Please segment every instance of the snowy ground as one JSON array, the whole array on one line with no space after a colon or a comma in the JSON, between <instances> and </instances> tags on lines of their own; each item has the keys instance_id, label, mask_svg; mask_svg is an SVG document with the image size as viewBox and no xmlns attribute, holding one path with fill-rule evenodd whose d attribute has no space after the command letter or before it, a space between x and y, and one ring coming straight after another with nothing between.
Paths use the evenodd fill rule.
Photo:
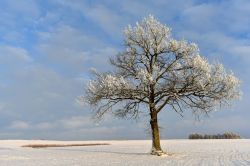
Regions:
<instances>
[{"instance_id":1,"label":"snowy ground","mask_svg":"<svg viewBox=\"0 0 250 166\"><path fill-rule=\"evenodd\" d=\"M174 154L172 156L164 157L151 156L149 153L151 146L151 141L82 141L73 141L69 142L57 141L44 141L4 140L0 141L0 165L3 166L76 166L155 166L177 165L184 166L200 166L204 165L211 166L224 165L222 166L239 165L239 166L246 165L246 166L250 165L250 140L243 139L241 140L163 140L162 145L163 149ZM67 147L47 148L37 149L20 147L23 145L28 144L35 144L38 143L46 144L50 143L54 144L83 143L109 143L112 145L82 147Z\"/></svg>"}]
</instances>

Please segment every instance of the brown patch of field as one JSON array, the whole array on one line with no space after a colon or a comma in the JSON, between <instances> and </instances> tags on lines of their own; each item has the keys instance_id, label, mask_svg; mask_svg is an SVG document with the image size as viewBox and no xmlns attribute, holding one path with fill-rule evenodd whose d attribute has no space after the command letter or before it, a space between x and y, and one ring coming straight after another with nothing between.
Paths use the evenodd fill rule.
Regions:
<instances>
[{"instance_id":1,"label":"brown patch of field","mask_svg":"<svg viewBox=\"0 0 250 166\"><path fill-rule=\"evenodd\" d=\"M24 147L38 148L42 148L55 147L66 147L81 146L92 146L107 145L111 145L107 143L93 143L91 144L31 144L21 146Z\"/></svg>"}]
</instances>

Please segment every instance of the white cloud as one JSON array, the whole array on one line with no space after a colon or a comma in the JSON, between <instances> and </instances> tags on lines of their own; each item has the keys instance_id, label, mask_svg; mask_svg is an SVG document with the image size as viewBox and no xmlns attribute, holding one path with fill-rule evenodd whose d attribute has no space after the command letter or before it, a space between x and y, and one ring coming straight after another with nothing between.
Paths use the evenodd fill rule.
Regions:
<instances>
[{"instance_id":1,"label":"white cloud","mask_svg":"<svg viewBox=\"0 0 250 166\"><path fill-rule=\"evenodd\" d=\"M220 8L212 4L202 4L194 6L193 6L184 10L181 14L181 18L182 24L188 25L190 27L186 27L195 31L199 31L204 32L211 30L216 30L216 26L218 25L219 21L219 20L215 18L218 17L220 15L219 10L220 12Z\"/></svg>"},{"instance_id":2,"label":"white cloud","mask_svg":"<svg viewBox=\"0 0 250 166\"><path fill-rule=\"evenodd\" d=\"M125 17L123 17L119 16L116 12L109 8L109 9L104 6L100 5L98 5L94 7L89 9L87 12L84 12L84 16L85 14L89 19L93 21L102 28L105 32L114 37L119 35L122 34L121 28L123 28L124 21Z\"/></svg>"},{"instance_id":3,"label":"white cloud","mask_svg":"<svg viewBox=\"0 0 250 166\"><path fill-rule=\"evenodd\" d=\"M17 31L8 31L10 32L6 32L3 36L3 38L5 41L12 42L22 42L24 39L24 35L21 33Z\"/></svg>"},{"instance_id":4,"label":"white cloud","mask_svg":"<svg viewBox=\"0 0 250 166\"><path fill-rule=\"evenodd\" d=\"M35 0L15 1L17 0L7 0L6 3L7 1L7 5L6 7L13 11L26 16L27 17L38 17L40 15L40 11L39 7L36 2Z\"/></svg>"},{"instance_id":5,"label":"white cloud","mask_svg":"<svg viewBox=\"0 0 250 166\"><path fill-rule=\"evenodd\" d=\"M33 129L38 130L36 131L41 130L47 130L47 131L52 129L55 128L55 124L50 122L43 122L33 125Z\"/></svg>"},{"instance_id":6,"label":"white cloud","mask_svg":"<svg viewBox=\"0 0 250 166\"><path fill-rule=\"evenodd\" d=\"M80 130L90 128L95 128L96 126L89 116L73 116L68 118L64 117L64 118L53 121L35 122L29 122L19 120L11 122L7 128L7 129L18 130L23 130L38 131L38 130L42 131L46 131L50 130L52 131L57 130L60 132L64 130Z\"/></svg>"},{"instance_id":7,"label":"white cloud","mask_svg":"<svg viewBox=\"0 0 250 166\"><path fill-rule=\"evenodd\" d=\"M246 0L240 0L234 1L236 0L232 0L228 1L224 1L223 3L221 3L220 7L222 15L222 18L218 18L216 19L220 19L223 24L222 27L222 29L227 28L227 31L235 33L240 33L244 31L248 31L249 29L250 19L249 21L250 9L249 11L250 5L250 1ZM224 12L223 8L224 9L228 9L226 10L231 12Z\"/></svg>"},{"instance_id":8,"label":"white cloud","mask_svg":"<svg viewBox=\"0 0 250 166\"><path fill-rule=\"evenodd\" d=\"M250 45L236 45L231 47L232 53L238 56L239 56L245 60L247 60L249 63L250 65Z\"/></svg>"},{"instance_id":9,"label":"white cloud","mask_svg":"<svg viewBox=\"0 0 250 166\"><path fill-rule=\"evenodd\" d=\"M67 69L77 73L78 72L82 73L91 67L105 66L105 62L107 64L109 56L116 54L115 49L111 47L107 46L101 41L97 40L94 36L90 36L77 29L70 26L63 26L51 32L39 32L40 41L38 47L38 49L41 53L50 63L52 62L58 65L61 65ZM102 60L106 58L106 61Z\"/></svg>"},{"instance_id":10,"label":"white cloud","mask_svg":"<svg viewBox=\"0 0 250 166\"><path fill-rule=\"evenodd\" d=\"M5 103L1 102L0 103L0 113L3 109L4 111L5 105Z\"/></svg>"},{"instance_id":11,"label":"white cloud","mask_svg":"<svg viewBox=\"0 0 250 166\"><path fill-rule=\"evenodd\" d=\"M37 1L33 0L15 1L17 0L1 0L0 3L1 8L0 13L0 19L1 25L0 30L0 34L6 37L5 34L12 30L17 31L21 33L24 33L28 28L32 27L41 14L40 9L37 3ZM13 38L13 33L12 36Z\"/></svg>"},{"instance_id":12,"label":"white cloud","mask_svg":"<svg viewBox=\"0 0 250 166\"><path fill-rule=\"evenodd\" d=\"M0 64L18 63L19 62L23 63L32 62L33 60L30 56L28 52L24 48L11 46L5 45L0 45Z\"/></svg>"},{"instance_id":13,"label":"white cloud","mask_svg":"<svg viewBox=\"0 0 250 166\"><path fill-rule=\"evenodd\" d=\"M73 11L78 12L80 13L90 21L94 23L97 25L113 38L117 38L120 34L122 34L121 28L122 28L127 24L124 24L126 19L126 15L120 15L122 14L116 11L118 10L109 7L109 8L102 4L97 4L91 5L86 2L77 0L73 2L71 2L63 0L58 0L57 3L61 5L66 7L70 7Z\"/></svg>"},{"instance_id":14,"label":"white cloud","mask_svg":"<svg viewBox=\"0 0 250 166\"><path fill-rule=\"evenodd\" d=\"M62 126L67 129L74 129L81 128L85 128L89 126L91 126L91 123L93 126L93 121L92 123L90 117L86 116L74 116L76 117L66 118L68 119L63 119L58 122Z\"/></svg>"},{"instance_id":15,"label":"white cloud","mask_svg":"<svg viewBox=\"0 0 250 166\"><path fill-rule=\"evenodd\" d=\"M16 121L12 122L8 128L10 129L17 130L25 130L30 128L30 126L27 122L21 121Z\"/></svg>"},{"instance_id":16,"label":"white cloud","mask_svg":"<svg viewBox=\"0 0 250 166\"><path fill-rule=\"evenodd\" d=\"M75 98L81 94L83 90L82 88L82 84L70 77L67 77L56 72L46 67L32 64L34 65L24 68L18 68L14 70L12 68L12 74L7 74L3 80L11 80L1 90L0 100L5 103L4 107L4 111L9 114L4 114L2 118L12 118L25 120L32 121L38 121L54 120L65 116L65 114L80 114L79 109L85 109L75 106Z\"/></svg>"},{"instance_id":17,"label":"white cloud","mask_svg":"<svg viewBox=\"0 0 250 166\"><path fill-rule=\"evenodd\" d=\"M165 23L169 24L170 20L175 22L176 17L180 15L183 11L193 6L194 4L194 0L177 0L179 1L174 0L170 0L166 1L167 0L148 1L144 1L143 3L139 0L130 0L128 1L123 1L118 3L120 4L121 2L122 10L124 13L124 15L130 14L134 17L137 17L137 19L141 19L142 17L146 17L147 15L152 14L163 19L167 21L169 21ZM130 19L128 20L134 19L130 17ZM134 21L139 21L137 20L136 20ZM132 23L130 22L129 22L127 23Z\"/></svg>"}]
</instances>

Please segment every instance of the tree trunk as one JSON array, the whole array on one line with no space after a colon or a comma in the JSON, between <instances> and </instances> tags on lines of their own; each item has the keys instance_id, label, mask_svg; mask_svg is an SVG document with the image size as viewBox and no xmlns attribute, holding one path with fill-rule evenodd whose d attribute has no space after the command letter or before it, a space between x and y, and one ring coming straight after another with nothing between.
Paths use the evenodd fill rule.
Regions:
<instances>
[{"instance_id":1,"label":"tree trunk","mask_svg":"<svg viewBox=\"0 0 250 166\"><path fill-rule=\"evenodd\" d=\"M151 119L150 121L152 133L152 150L151 154L155 155L159 155L159 156L163 154L164 154L164 153L161 148L160 141L159 127L158 126L157 113L155 112L151 112Z\"/></svg>"}]
</instances>

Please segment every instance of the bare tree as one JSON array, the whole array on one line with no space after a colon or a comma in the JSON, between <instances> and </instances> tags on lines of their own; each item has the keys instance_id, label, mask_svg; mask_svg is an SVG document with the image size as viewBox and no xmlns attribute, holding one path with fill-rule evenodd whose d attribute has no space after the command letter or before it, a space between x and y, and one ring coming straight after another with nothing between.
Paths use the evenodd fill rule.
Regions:
<instances>
[{"instance_id":1,"label":"bare tree","mask_svg":"<svg viewBox=\"0 0 250 166\"><path fill-rule=\"evenodd\" d=\"M116 68L113 72L99 73L95 72L95 79L89 82L84 98L90 105L95 106L95 115L100 118L106 113L110 112L119 117L138 117L141 105L145 105L150 116L150 122L152 133L152 154L159 155L164 154L160 145L160 138L157 114L167 106L182 116L183 110L190 110L195 114L207 114L218 106L228 104L231 100L239 98L239 81L232 73L228 73L221 64L209 64L207 60L199 54L199 49L195 43L190 43L184 40L179 41L172 38L170 28L162 24L152 16L149 16L133 27L129 25L125 30L125 51L121 52L116 56L110 59L111 64Z\"/></svg>"}]
</instances>

